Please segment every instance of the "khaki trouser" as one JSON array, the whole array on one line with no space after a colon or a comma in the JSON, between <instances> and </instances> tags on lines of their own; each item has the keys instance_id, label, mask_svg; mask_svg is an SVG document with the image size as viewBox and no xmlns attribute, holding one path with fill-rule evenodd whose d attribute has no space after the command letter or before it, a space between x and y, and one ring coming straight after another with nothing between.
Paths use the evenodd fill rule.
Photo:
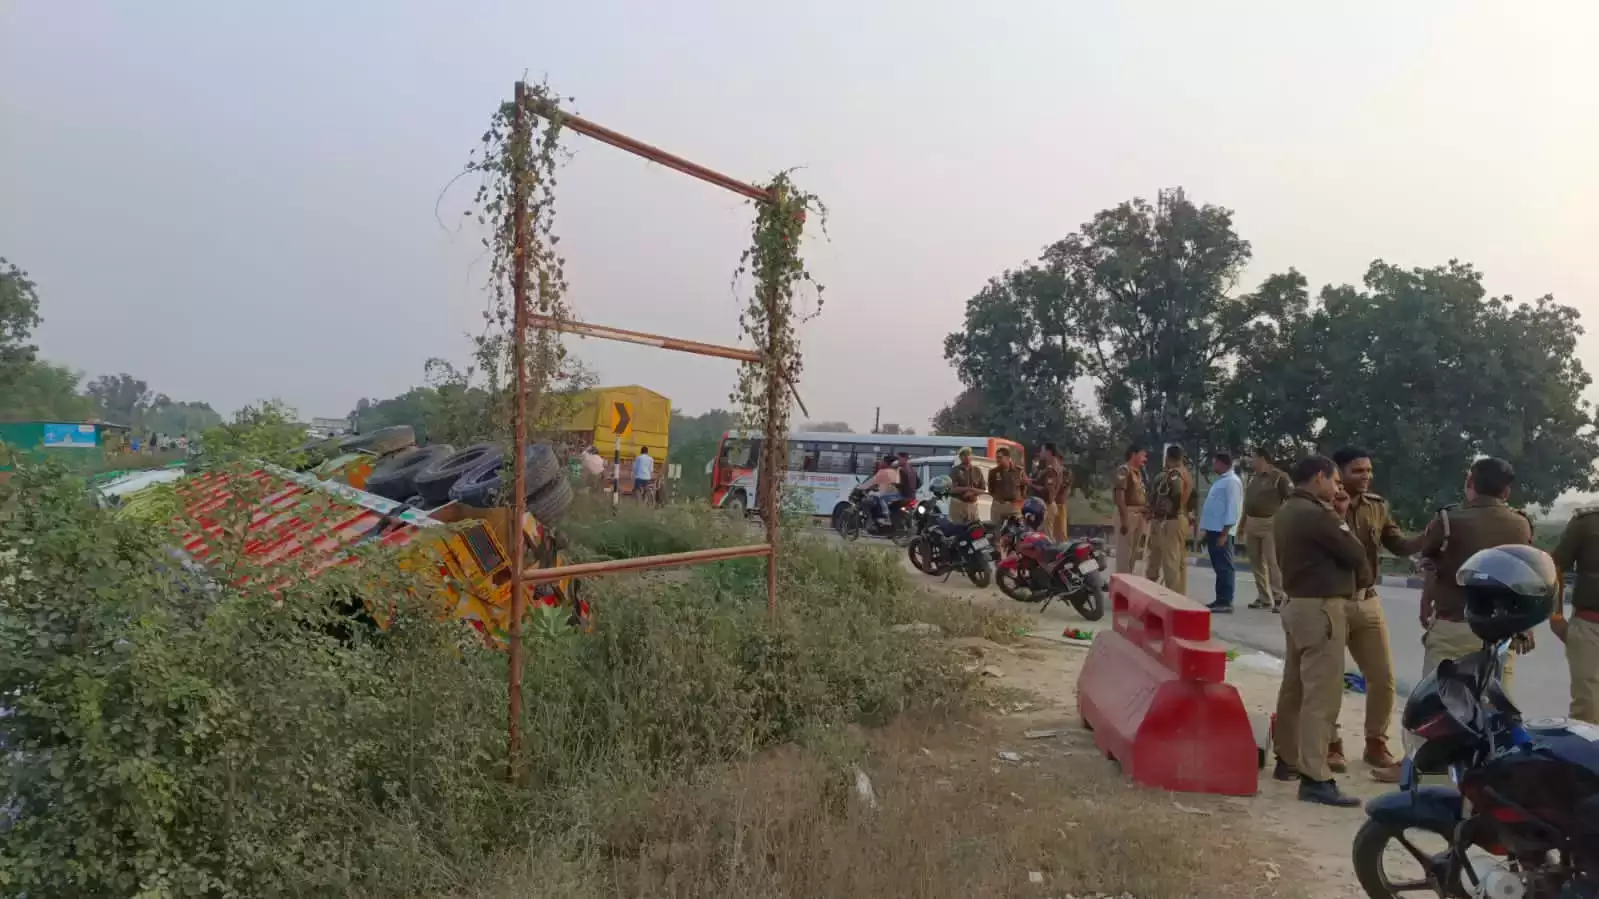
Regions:
<instances>
[{"instance_id":1,"label":"khaki trouser","mask_svg":"<svg viewBox=\"0 0 1599 899\"><path fill-rule=\"evenodd\" d=\"M1433 622L1423 634L1424 655L1422 677L1430 676L1444 660L1458 660L1483 650L1483 642L1465 622L1439 619ZM1500 682L1506 693L1510 695L1516 656L1515 652L1507 652Z\"/></svg>"},{"instance_id":2,"label":"khaki trouser","mask_svg":"<svg viewBox=\"0 0 1599 899\"><path fill-rule=\"evenodd\" d=\"M978 521L978 509L976 503L964 501L959 499L951 498L949 516L951 520L960 523L966 523Z\"/></svg>"},{"instance_id":3,"label":"khaki trouser","mask_svg":"<svg viewBox=\"0 0 1599 899\"><path fill-rule=\"evenodd\" d=\"M995 499L991 504L991 526L997 530L1008 518L1019 515L1021 505L1017 502L1004 502Z\"/></svg>"},{"instance_id":4,"label":"khaki trouser","mask_svg":"<svg viewBox=\"0 0 1599 899\"><path fill-rule=\"evenodd\" d=\"M1128 509L1129 525L1125 534L1121 530L1119 521L1116 522L1115 540L1115 572L1120 573L1135 573L1135 565L1143 549L1143 543L1147 532L1148 522L1144 515L1144 508L1137 507Z\"/></svg>"},{"instance_id":5,"label":"khaki trouser","mask_svg":"<svg viewBox=\"0 0 1599 899\"><path fill-rule=\"evenodd\" d=\"M1145 577L1162 584L1178 593L1186 594L1187 555L1186 548L1186 520L1180 516L1172 519L1155 519L1150 522Z\"/></svg>"},{"instance_id":6,"label":"khaki trouser","mask_svg":"<svg viewBox=\"0 0 1599 899\"><path fill-rule=\"evenodd\" d=\"M1269 517L1247 517L1244 522L1243 531L1245 550L1248 556L1259 602L1277 606L1286 600L1281 581L1281 569L1276 558L1273 519Z\"/></svg>"},{"instance_id":7,"label":"khaki trouser","mask_svg":"<svg viewBox=\"0 0 1599 899\"><path fill-rule=\"evenodd\" d=\"M1565 647L1570 674L1572 696L1570 717L1592 723L1599 723L1599 623L1573 617L1569 620Z\"/></svg>"},{"instance_id":8,"label":"khaki trouser","mask_svg":"<svg viewBox=\"0 0 1599 899\"><path fill-rule=\"evenodd\" d=\"M1366 738L1386 741L1396 700L1396 681L1393 668L1390 641L1381 599L1373 588L1357 593L1357 598L1347 600L1346 621L1348 650L1366 684L1366 710L1364 728Z\"/></svg>"},{"instance_id":9,"label":"khaki trouser","mask_svg":"<svg viewBox=\"0 0 1599 899\"><path fill-rule=\"evenodd\" d=\"M1306 778L1317 781L1331 780L1332 773L1327 760L1327 749L1334 738L1343 689L1344 655L1348 636L1346 613L1349 602L1345 597L1319 598L1290 598L1282 613L1286 647L1285 669L1278 696L1274 740L1277 756Z\"/></svg>"},{"instance_id":10,"label":"khaki trouser","mask_svg":"<svg viewBox=\"0 0 1599 899\"><path fill-rule=\"evenodd\" d=\"M1066 540L1067 532L1068 508L1066 503L1052 503L1047 505L1044 526L1045 533L1054 541L1059 542Z\"/></svg>"}]
</instances>

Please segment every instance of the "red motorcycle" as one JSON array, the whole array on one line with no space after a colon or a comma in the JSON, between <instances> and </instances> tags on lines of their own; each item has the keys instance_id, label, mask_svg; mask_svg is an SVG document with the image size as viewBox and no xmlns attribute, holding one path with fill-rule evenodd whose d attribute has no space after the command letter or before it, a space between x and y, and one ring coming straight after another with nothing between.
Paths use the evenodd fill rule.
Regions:
<instances>
[{"instance_id":1,"label":"red motorcycle","mask_svg":"<svg viewBox=\"0 0 1599 899\"><path fill-rule=\"evenodd\" d=\"M995 568L995 583L1008 598L1027 603L1038 603L1040 613L1057 597L1064 597L1086 620L1095 621L1103 617L1108 603L1109 576L1102 545L1099 541L1076 538L1058 544L1039 531L1027 531L1002 540L1002 550L1005 554Z\"/></svg>"}]
</instances>

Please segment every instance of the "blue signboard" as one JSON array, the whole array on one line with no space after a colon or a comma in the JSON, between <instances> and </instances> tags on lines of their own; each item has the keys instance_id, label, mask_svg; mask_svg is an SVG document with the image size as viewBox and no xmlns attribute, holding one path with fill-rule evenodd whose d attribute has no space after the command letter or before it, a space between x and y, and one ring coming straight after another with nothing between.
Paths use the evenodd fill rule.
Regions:
<instances>
[{"instance_id":1,"label":"blue signboard","mask_svg":"<svg viewBox=\"0 0 1599 899\"><path fill-rule=\"evenodd\" d=\"M46 448L95 448L98 444L97 428L92 424L47 424L43 425L42 445Z\"/></svg>"}]
</instances>

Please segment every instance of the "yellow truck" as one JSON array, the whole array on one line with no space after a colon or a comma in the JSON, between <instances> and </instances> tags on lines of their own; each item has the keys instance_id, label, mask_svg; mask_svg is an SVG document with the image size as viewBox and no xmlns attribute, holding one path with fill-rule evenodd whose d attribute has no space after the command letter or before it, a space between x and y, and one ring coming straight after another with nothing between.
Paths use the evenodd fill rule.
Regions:
<instances>
[{"instance_id":1,"label":"yellow truck","mask_svg":"<svg viewBox=\"0 0 1599 899\"><path fill-rule=\"evenodd\" d=\"M657 478L662 474L668 448L671 402L667 397L638 385L595 388L581 392L571 399L574 407L561 428L567 444L575 452L593 444L609 464L620 446L622 492L632 492L632 463L642 448L647 448L657 464ZM607 467L607 483L611 476Z\"/></svg>"}]
</instances>

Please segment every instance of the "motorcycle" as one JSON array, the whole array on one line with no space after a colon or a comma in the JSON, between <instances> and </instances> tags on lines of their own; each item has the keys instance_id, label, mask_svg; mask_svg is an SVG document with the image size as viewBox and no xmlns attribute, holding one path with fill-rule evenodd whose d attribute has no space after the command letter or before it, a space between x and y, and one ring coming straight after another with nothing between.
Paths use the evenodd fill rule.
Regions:
<instances>
[{"instance_id":1,"label":"motorcycle","mask_svg":"<svg viewBox=\"0 0 1599 899\"><path fill-rule=\"evenodd\" d=\"M914 536L913 521L920 506L911 506L910 500L895 497L888 500L890 519L886 525L877 521L873 512L873 504L865 491L857 487L849 495L848 506L839 514L837 528L842 537L848 540L856 540L863 535L889 538L896 546L907 546Z\"/></svg>"},{"instance_id":2,"label":"motorcycle","mask_svg":"<svg viewBox=\"0 0 1599 899\"><path fill-rule=\"evenodd\" d=\"M909 544L907 551L913 566L931 576L946 576L957 570L964 572L977 588L986 588L993 580L993 547L984 524L978 522L962 523L941 517L918 533Z\"/></svg>"},{"instance_id":3,"label":"motorcycle","mask_svg":"<svg viewBox=\"0 0 1599 899\"><path fill-rule=\"evenodd\" d=\"M1354 839L1353 860L1357 878L1368 896L1384 899L1412 891L1443 897L1506 897L1512 899L1599 899L1599 726L1565 719L1524 720L1499 683L1508 641L1489 645L1466 659L1445 662L1415 688L1402 713L1408 752L1402 768L1399 790L1370 800L1366 808L1368 817ZM1390 855L1407 856L1421 867L1422 879L1395 883L1384 867ZM1448 847L1440 853L1424 852L1406 835L1411 830L1442 836ZM1455 786L1417 785L1419 775L1447 773Z\"/></svg>"},{"instance_id":4,"label":"motorcycle","mask_svg":"<svg viewBox=\"0 0 1599 899\"><path fill-rule=\"evenodd\" d=\"M1039 603L1040 613L1057 597L1062 597L1072 605L1085 620L1096 621L1103 617L1108 601L1109 576L1102 546L1098 541L1076 538L1057 544L1046 535L1035 530L1008 536L1011 550L995 568L995 582L1008 598L1027 603Z\"/></svg>"}]
</instances>

